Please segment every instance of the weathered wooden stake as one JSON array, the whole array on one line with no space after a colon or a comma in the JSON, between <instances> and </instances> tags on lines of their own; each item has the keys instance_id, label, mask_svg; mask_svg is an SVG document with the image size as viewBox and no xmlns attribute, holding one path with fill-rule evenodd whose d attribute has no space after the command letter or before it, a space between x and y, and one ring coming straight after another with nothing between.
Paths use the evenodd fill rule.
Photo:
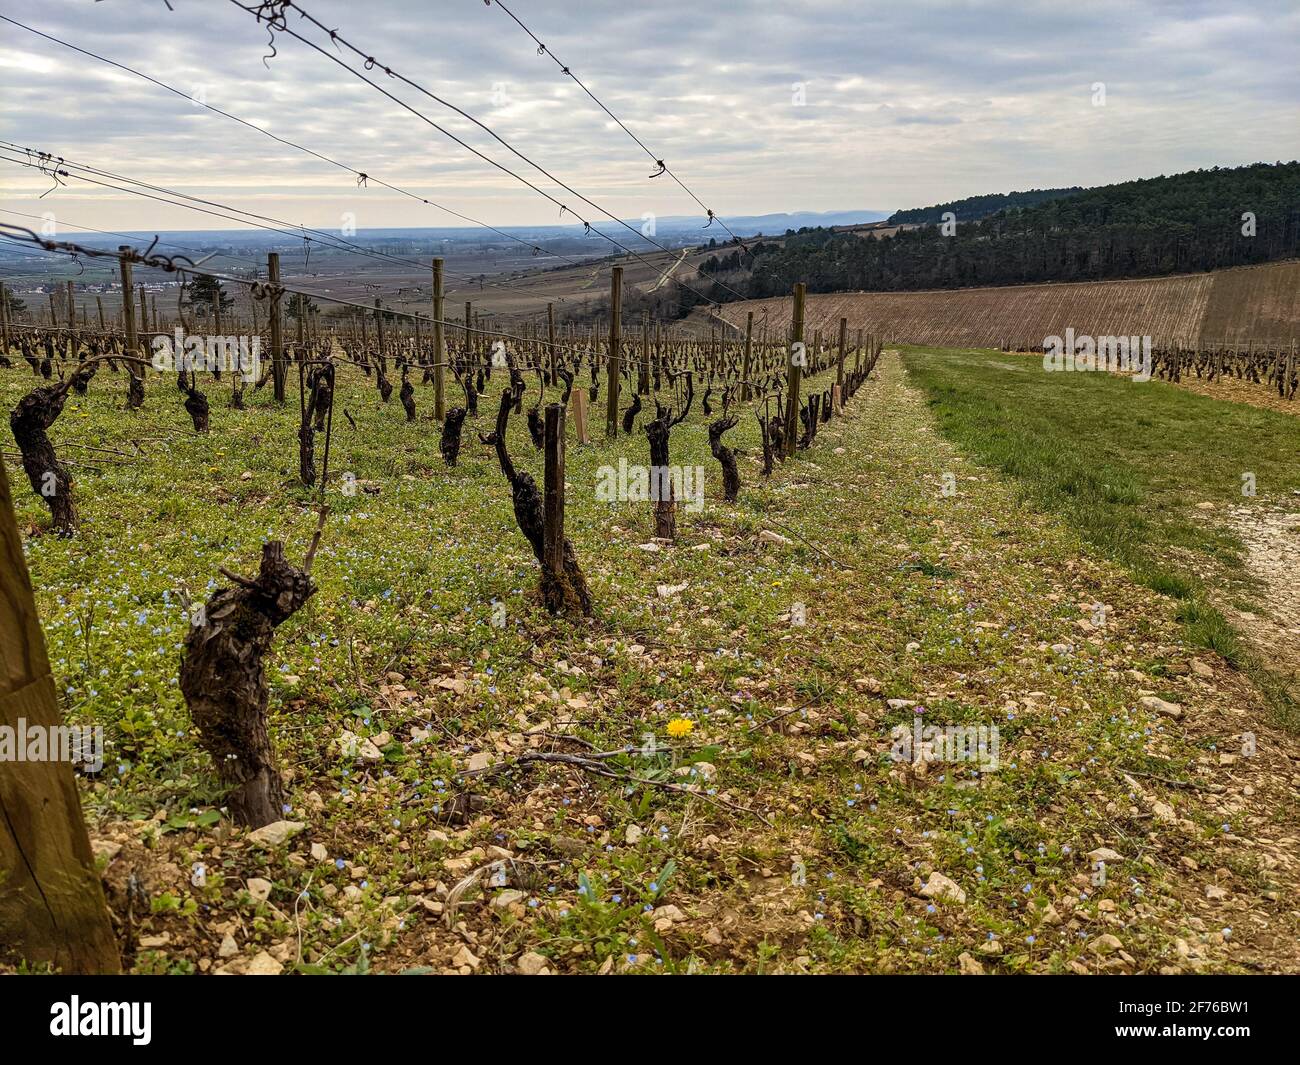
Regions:
<instances>
[{"instance_id":1,"label":"weathered wooden stake","mask_svg":"<svg viewBox=\"0 0 1300 1065\"><path fill-rule=\"evenodd\" d=\"M554 304L548 302L547 308L550 378L549 383L553 386L558 384L557 369L557 355L556 332L554 312Z\"/></svg>"},{"instance_id":2,"label":"weathered wooden stake","mask_svg":"<svg viewBox=\"0 0 1300 1065\"><path fill-rule=\"evenodd\" d=\"M749 402L751 398L751 386L750 379L752 355L753 311L748 311L747 317L742 370L742 391L741 396L742 402Z\"/></svg>"},{"instance_id":3,"label":"weathered wooden stake","mask_svg":"<svg viewBox=\"0 0 1300 1065\"><path fill-rule=\"evenodd\" d=\"M88 837L71 763L63 760L9 760L0 760L0 942L30 962L47 963L64 972L115 973L120 970L120 959ZM0 724L8 731L44 729L47 736L62 735L58 701L4 467L0 462L0 616Z\"/></svg>"},{"instance_id":4,"label":"weathered wooden stake","mask_svg":"<svg viewBox=\"0 0 1300 1065\"><path fill-rule=\"evenodd\" d=\"M648 395L650 391L649 321L648 313L642 315L642 334L640 358L639 362L640 366L638 380L638 394Z\"/></svg>"},{"instance_id":5,"label":"weathered wooden stake","mask_svg":"<svg viewBox=\"0 0 1300 1065\"><path fill-rule=\"evenodd\" d=\"M550 579L562 580L564 569L565 447L565 406L555 403L547 405L545 414L544 519L544 556L542 562L544 572Z\"/></svg>"},{"instance_id":6,"label":"weathered wooden stake","mask_svg":"<svg viewBox=\"0 0 1300 1065\"><path fill-rule=\"evenodd\" d=\"M787 456L794 456L799 432L800 388L803 366L807 363L803 343L806 284L798 281L793 288L793 311L787 363L788 373L786 393L785 427L784 448Z\"/></svg>"},{"instance_id":7,"label":"weathered wooden stake","mask_svg":"<svg viewBox=\"0 0 1300 1065\"><path fill-rule=\"evenodd\" d=\"M623 268L615 265L612 269L610 304L611 308L607 373L606 435L610 438L616 437L618 430L618 412L621 360L621 329Z\"/></svg>"},{"instance_id":8,"label":"weathered wooden stake","mask_svg":"<svg viewBox=\"0 0 1300 1065\"><path fill-rule=\"evenodd\" d=\"M847 332L847 317L841 317L839 331L837 362L836 386L842 393L844 381L844 361L846 352ZM841 406L837 401L834 405L837 414Z\"/></svg>"},{"instance_id":9,"label":"weathered wooden stake","mask_svg":"<svg viewBox=\"0 0 1300 1065\"><path fill-rule=\"evenodd\" d=\"M272 287L272 293L270 301L270 340L274 396L275 402L282 404L286 401L287 366L285 360L281 306L281 294L279 289L280 275L280 261L278 253L270 252L268 256L268 278Z\"/></svg>"},{"instance_id":10,"label":"weathered wooden stake","mask_svg":"<svg viewBox=\"0 0 1300 1065\"><path fill-rule=\"evenodd\" d=\"M125 354L129 357L126 364L128 389L128 409L137 409L143 401L143 369L132 360L139 355L138 337L135 317L134 294L132 279L132 264L126 254L132 250L128 244L119 247L120 276L123 295L123 317L125 337Z\"/></svg>"},{"instance_id":11,"label":"weathered wooden stake","mask_svg":"<svg viewBox=\"0 0 1300 1065\"><path fill-rule=\"evenodd\" d=\"M575 431L578 444L586 444L590 442L588 431L587 409L588 405L588 399L586 390L582 388L575 388L571 397L573 408Z\"/></svg>"},{"instance_id":12,"label":"weathered wooden stake","mask_svg":"<svg viewBox=\"0 0 1300 1065\"><path fill-rule=\"evenodd\" d=\"M434 420L443 421L446 415L445 402L445 365L447 360L446 341L443 324L445 295L443 274L444 260L436 257L433 261L433 268L434 359L435 363L433 379L434 391Z\"/></svg>"}]
</instances>

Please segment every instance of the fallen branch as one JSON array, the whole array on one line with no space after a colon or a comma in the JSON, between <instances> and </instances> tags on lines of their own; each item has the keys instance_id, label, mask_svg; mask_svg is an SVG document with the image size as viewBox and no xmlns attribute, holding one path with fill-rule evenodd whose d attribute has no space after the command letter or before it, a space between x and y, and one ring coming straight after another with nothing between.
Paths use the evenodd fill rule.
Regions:
<instances>
[{"instance_id":1,"label":"fallen branch","mask_svg":"<svg viewBox=\"0 0 1300 1065\"><path fill-rule=\"evenodd\" d=\"M546 752L530 751L509 760L496 763L481 770L466 771L460 776L495 776L511 769L524 767L534 763L548 763L570 765L609 779L640 784L699 798L712 805L754 817L768 827L774 827L771 822L754 810L708 794L693 787L638 776L634 774L617 772L603 764L603 760L635 752L635 747L605 752L593 752L583 755L560 752Z\"/></svg>"}]
</instances>

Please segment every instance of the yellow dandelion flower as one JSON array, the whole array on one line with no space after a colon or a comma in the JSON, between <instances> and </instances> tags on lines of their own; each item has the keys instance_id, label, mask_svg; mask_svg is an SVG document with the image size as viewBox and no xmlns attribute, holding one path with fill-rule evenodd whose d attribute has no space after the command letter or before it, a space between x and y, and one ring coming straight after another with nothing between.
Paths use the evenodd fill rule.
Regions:
<instances>
[{"instance_id":1,"label":"yellow dandelion flower","mask_svg":"<svg viewBox=\"0 0 1300 1065\"><path fill-rule=\"evenodd\" d=\"M667 723L667 732L670 737L677 738L684 737L693 731L695 724L692 720L681 718L676 718Z\"/></svg>"}]
</instances>

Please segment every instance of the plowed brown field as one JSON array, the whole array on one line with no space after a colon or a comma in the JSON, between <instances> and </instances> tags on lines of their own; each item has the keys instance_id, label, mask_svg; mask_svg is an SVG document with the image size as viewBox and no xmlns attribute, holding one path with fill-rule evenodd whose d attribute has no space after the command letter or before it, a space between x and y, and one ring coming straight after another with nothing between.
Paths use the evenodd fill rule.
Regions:
<instances>
[{"instance_id":1,"label":"plowed brown field","mask_svg":"<svg viewBox=\"0 0 1300 1065\"><path fill-rule=\"evenodd\" d=\"M1291 261L1200 274L1148 279L905 292L809 294L806 309L806 337L818 329L827 340L835 334L840 316L848 318L851 329L861 328L894 343L913 343L957 347L996 346L1006 341L1041 349L1045 336L1062 335L1068 326L1078 335L1151 335L1156 346L1177 344L1187 346L1281 346L1300 335L1300 262ZM766 325L770 336L789 328L792 300L783 297L724 304L718 314L742 330L749 310L754 310L756 334ZM703 325L709 319L698 311L690 320Z\"/></svg>"}]
</instances>

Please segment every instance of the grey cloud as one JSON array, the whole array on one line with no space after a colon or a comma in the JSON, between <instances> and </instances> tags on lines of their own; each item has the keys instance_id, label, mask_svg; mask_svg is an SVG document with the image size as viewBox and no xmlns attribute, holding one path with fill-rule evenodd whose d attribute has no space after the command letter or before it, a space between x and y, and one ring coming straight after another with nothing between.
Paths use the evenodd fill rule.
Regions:
<instances>
[{"instance_id":1,"label":"grey cloud","mask_svg":"<svg viewBox=\"0 0 1300 1065\"><path fill-rule=\"evenodd\" d=\"M1194 167L1296 157L1300 135L1300 86L1292 73L1300 35L1300 11L1292 0L1155 0L869 3L858 0L737 0L713 5L674 0L635 5L519 0L516 11L565 62L720 214L910 206L1000 189L1116 180ZM7 15L159 77L187 92L201 85L213 103L356 167L493 223L554 222L558 211L322 57L285 37L265 66L267 30L228 2L173 0L174 13L155 0L9 0ZM345 209L372 226L451 224L447 216L378 189L358 189L349 175L8 25L0 23L0 128L7 139L309 224L332 224ZM391 65L474 113L574 187L626 217L693 213L693 202L664 178L649 180L650 161L501 11L481 4L433 5L413 0L302 0L309 11ZM45 210L56 200L71 219L107 228L182 228L201 224L186 212L132 199L65 190L36 203L46 185L36 176L0 164L0 195L16 210ZM565 201L579 204L463 120L373 70L373 80ZM1091 106L1091 85L1107 83L1107 107ZM807 107L792 105L792 83L806 82ZM496 84L506 87L503 107L492 99Z\"/></svg>"}]
</instances>

